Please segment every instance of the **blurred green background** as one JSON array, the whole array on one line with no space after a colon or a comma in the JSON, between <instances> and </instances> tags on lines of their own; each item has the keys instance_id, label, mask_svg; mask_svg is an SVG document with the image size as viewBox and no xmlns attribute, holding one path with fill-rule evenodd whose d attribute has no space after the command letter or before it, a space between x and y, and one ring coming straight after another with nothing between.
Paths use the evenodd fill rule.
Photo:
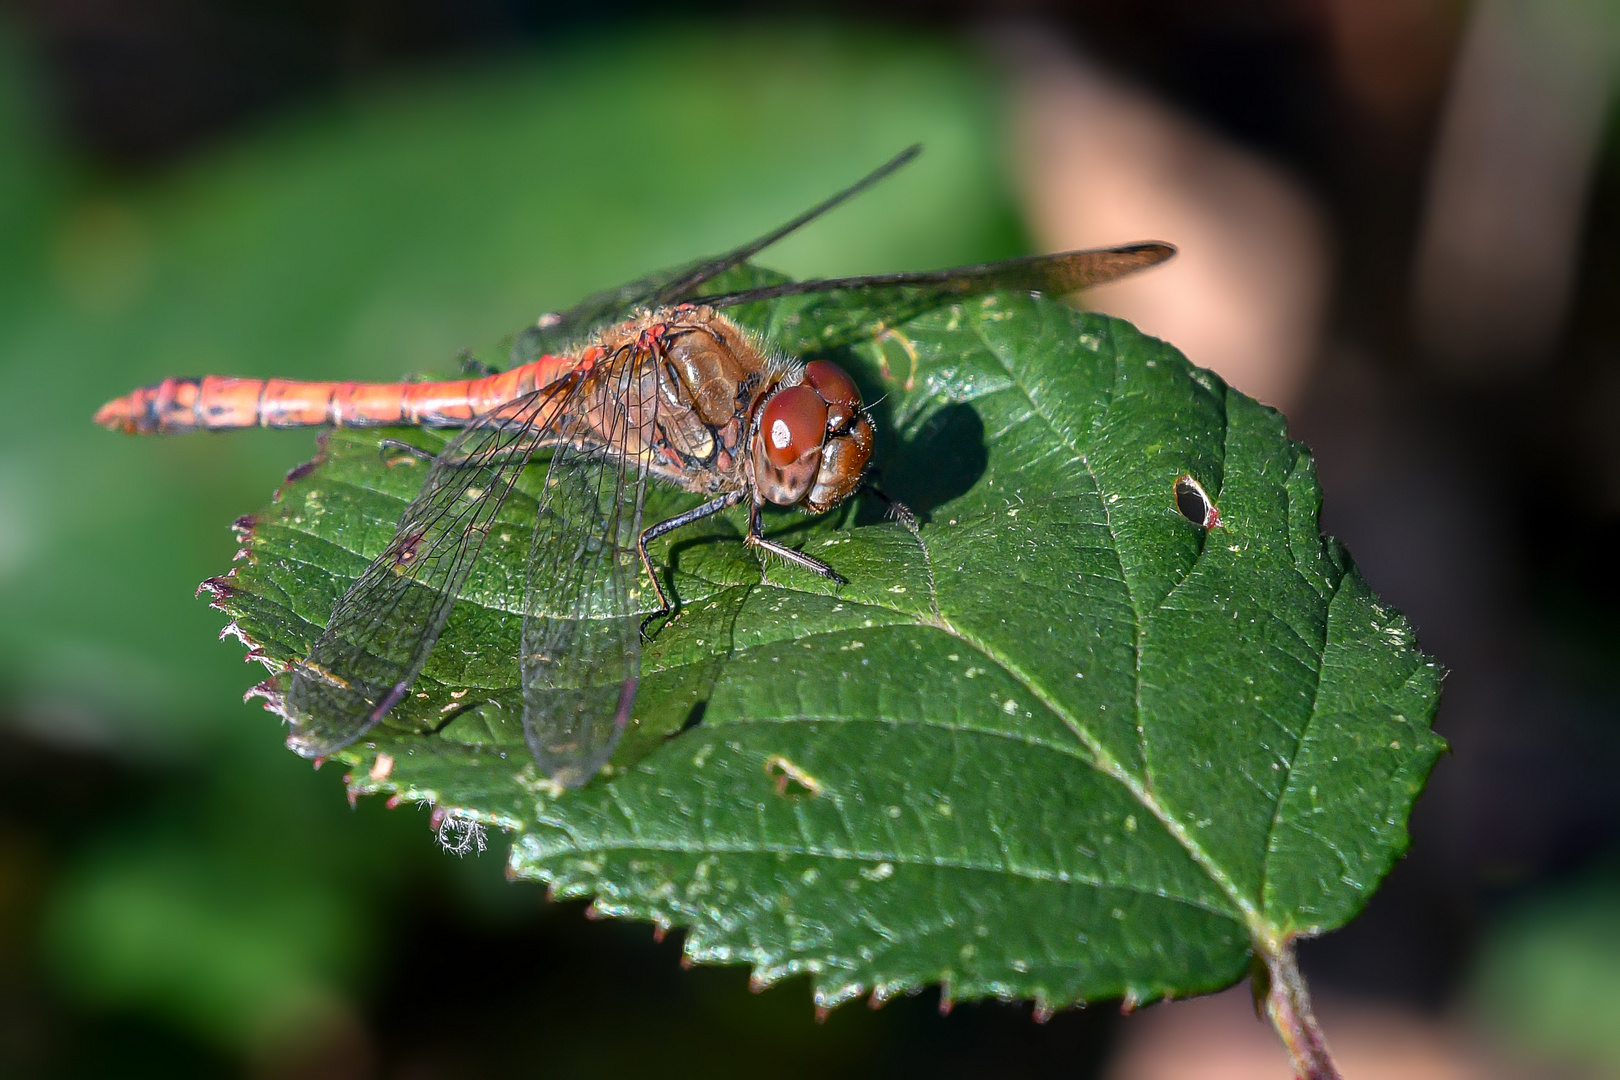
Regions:
<instances>
[{"instance_id":1,"label":"blurred green background","mask_svg":"<svg viewBox=\"0 0 1620 1080\"><path fill-rule=\"evenodd\" d=\"M314 445L308 432L129 440L89 424L100 402L171 373L386 379L450 369L459 347L481 347L592 290L752 238L918 141L922 161L768 254L767 264L800 276L927 268L1017 254L1031 247L1008 168L1005 76L976 41L988 12L967 4L922 21L903 5L762 24L721 6L678 21L475 4L483 22L426 1L398 11L192 4L148 16L65 14L43 3L0 17L0 449L0 1072L9 1075L400 1075L914 1072L1099 1074L1123 1025L1108 1009L1068 1013L1036 1028L1019 1005L964 1006L942 1019L931 995L815 1021L802 983L751 996L739 970L679 970L679 938L654 945L649 927L595 922L502 878L500 851L457 860L437 851L424 813L345 803L339 782L283 750L277 720L239 697L261 677L193 589L231 562L230 520L257 507ZM1418 810L1416 850L1361 922L1304 953L1317 986L1446 1019L1483 1018L1512 1051L1620 1076L1617 845L1620 834L1612 546L1617 500L1593 495L1560 442L1581 407L1585 374L1615 367L1620 188L1612 149L1598 159L1572 325L1553 368L1484 390L1423 374L1390 324L1416 219L1429 126L1386 139L1358 130L1320 59L1322 28L1281 1L1226 18L1163 2L1129 18L1036 4L1050 34L1092 46L1235 141L1288 164L1322 201L1343 246L1324 357L1293 425L1321 454L1332 529L1348 537L1380 591L1408 611L1454 673L1439 729L1459 748ZM1382 428L1335 423L1345 393L1375 399Z\"/></svg>"}]
</instances>

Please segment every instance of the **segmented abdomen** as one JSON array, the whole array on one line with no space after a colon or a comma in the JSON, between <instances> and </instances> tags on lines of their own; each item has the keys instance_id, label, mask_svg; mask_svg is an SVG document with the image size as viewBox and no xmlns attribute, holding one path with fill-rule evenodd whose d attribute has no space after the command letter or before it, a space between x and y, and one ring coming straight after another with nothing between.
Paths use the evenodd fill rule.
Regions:
<instances>
[{"instance_id":1,"label":"segmented abdomen","mask_svg":"<svg viewBox=\"0 0 1620 1080\"><path fill-rule=\"evenodd\" d=\"M555 382L594 358L590 349L582 357L547 356L509 371L477 379L406 383L320 382L211 376L196 378L168 378L105 404L96 414L95 421L110 429L136 434L166 434L263 426L276 428L329 425L348 427L396 426L459 427L509 401Z\"/></svg>"}]
</instances>

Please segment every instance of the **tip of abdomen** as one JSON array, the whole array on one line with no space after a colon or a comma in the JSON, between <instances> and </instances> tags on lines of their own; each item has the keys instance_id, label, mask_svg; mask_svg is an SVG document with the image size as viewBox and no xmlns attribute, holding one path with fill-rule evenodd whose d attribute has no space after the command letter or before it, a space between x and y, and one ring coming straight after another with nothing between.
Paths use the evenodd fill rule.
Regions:
<instances>
[{"instance_id":1,"label":"tip of abdomen","mask_svg":"<svg viewBox=\"0 0 1620 1080\"><path fill-rule=\"evenodd\" d=\"M137 423L138 408L136 400L138 392L105 403L95 414L94 419L95 423L109 430L135 434L139 429Z\"/></svg>"},{"instance_id":2,"label":"tip of abdomen","mask_svg":"<svg viewBox=\"0 0 1620 1080\"><path fill-rule=\"evenodd\" d=\"M111 430L134 434L174 434L196 430L200 427L196 408L200 391L199 380L187 378L169 378L156 385L139 388L122 397L106 403L95 415L96 422Z\"/></svg>"}]
</instances>

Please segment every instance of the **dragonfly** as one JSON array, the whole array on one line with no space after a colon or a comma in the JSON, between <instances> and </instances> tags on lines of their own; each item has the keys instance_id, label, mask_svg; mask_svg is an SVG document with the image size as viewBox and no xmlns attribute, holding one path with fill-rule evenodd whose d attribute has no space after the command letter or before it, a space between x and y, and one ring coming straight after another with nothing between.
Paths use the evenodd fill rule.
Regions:
<instances>
[{"instance_id":1,"label":"dragonfly","mask_svg":"<svg viewBox=\"0 0 1620 1080\"><path fill-rule=\"evenodd\" d=\"M761 512L768 503L823 515L871 485L874 421L853 378L832 360L781 357L725 314L739 305L807 294L848 294L874 306L902 298L915 310L1004 289L1063 295L1155 265L1175 252L1157 242L1026 257L943 270L787 282L715 294L715 279L898 170L921 151L915 146L773 231L723 254L652 274L542 317L513 340L513 368L454 380L376 383L222 377L168 378L106 403L94 418L106 428L131 434L172 434L254 427L420 427L460 429L434 457L387 545L336 602L324 630L305 658L292 663L284 704L290 749L317 760L357 743L408 695L438 641L500 510L530 465L545 471L526 563L519 660L524 738L539 769L560 789L582 787L603 770L630 721L648 627L676 610L648 551L652 540L733 507L747 506L745 545L839 584L848 584L832 565L764 535ZM704 497L694 509L649 525L642 520L647 486L654 480ZM644 573L656 604L645 614L638 582Z\"/></svg>"}]
</instances>

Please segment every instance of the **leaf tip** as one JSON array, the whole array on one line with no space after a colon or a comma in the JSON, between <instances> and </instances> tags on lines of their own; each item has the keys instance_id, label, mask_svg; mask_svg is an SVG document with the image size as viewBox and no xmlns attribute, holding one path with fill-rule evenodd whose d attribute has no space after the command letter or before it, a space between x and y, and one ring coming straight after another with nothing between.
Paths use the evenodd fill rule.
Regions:
<instances>
[{"instance_id":1,"label":"leaf tip","mask_svg":"<svg viewBox=\"0 0 1620 1080\"><path fill-rule=\"evenodd\" d=\"M244 693L243 698L244 704L256 697L264 699L264 709L284 720L287 719L284 695L279 678L273 676L257 684Z\"/></svg>"},{"instance_id":2,"label":"leaf tip","mask_svg":"<svg viewBox=\"0 0 1620 1080\"><path fill-rule=\"evenodd\" d=\"M260 647L258 642L246 633L235 619L231 619L219 632L218 639L222 641L228 637L233 637L247 649L251 651Z\"/></svg>"},{"instance_id":3,"label":"leaf tip","mask_svg":"<svg viewBox=\"0 0 1620 1080\"><path fill-rule=\"evenodd\" d=\"M235 585L228 579L236 573L233 569L225 575L208 578L197 586L194 596L199 596L206 592L210 598L210 606L222 609L221 604L235 594Z\"/></svg>"}]
</instances>

